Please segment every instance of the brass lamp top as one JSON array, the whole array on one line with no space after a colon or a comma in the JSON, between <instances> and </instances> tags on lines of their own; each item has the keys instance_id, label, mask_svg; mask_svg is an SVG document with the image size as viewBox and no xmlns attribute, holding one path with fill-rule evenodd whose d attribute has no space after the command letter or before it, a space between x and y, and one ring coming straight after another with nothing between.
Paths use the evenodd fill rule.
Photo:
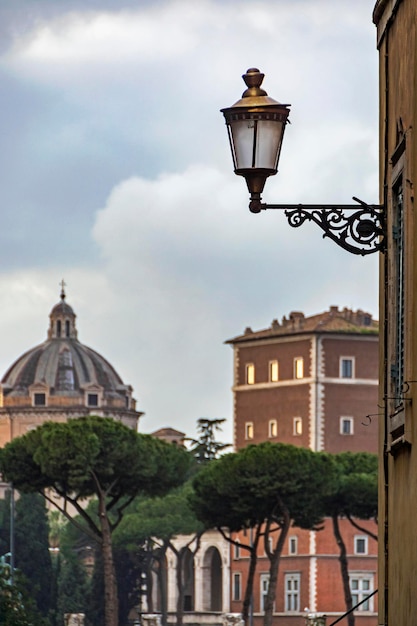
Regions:
<instances>
[{"instance_id":1,"label":"brass lamp top","mask_svg":"<svg viewBox=\"0 0 417 626\"><path fill-rule=\"evenodd\" d=\"M220 110L223 112L242 107L250 109L254 109L267 106L289 107L291 105L280 103L269 96L265 90L260 87L264 78L264 74L260 72L258 68L249 68L246 73L242 77L247 87L247 89L243 93L241 98L236 103L229 107Z\"/></svg>"}]
</instances>

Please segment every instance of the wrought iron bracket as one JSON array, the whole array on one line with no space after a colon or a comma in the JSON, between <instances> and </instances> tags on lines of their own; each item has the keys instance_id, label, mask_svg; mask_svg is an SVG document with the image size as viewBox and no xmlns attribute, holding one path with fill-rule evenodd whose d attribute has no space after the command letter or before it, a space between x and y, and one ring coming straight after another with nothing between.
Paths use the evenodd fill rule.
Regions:
<instances>
[{"instance_id":1,"label":"wrought iron bracket","mask_svg":"<svg viewBox=\"0 0 417 626\"><path fill-rule=\"evenodd\" d=\"M353 200L358 204L332 205L315 204L311 205L295 204L265 204L254 194L249 205L251 212L258 213L263 210L272 209L283 209L291 227L299 227L307 221L315 222L324 232L323 237L328 237L341 247L351 253L364 256L377 252L385 252L386 229L384 209L383 205L370 205L353 196Z\"/></svg>"}]
</instances>

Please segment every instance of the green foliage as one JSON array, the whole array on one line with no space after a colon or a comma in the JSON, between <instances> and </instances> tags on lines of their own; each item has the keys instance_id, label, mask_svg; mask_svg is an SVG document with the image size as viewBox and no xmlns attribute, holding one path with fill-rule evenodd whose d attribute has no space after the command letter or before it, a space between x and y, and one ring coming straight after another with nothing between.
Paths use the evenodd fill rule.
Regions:
<instances>
[{"instance_id":1,"label":"green foliage","mask_svg":"<svg viewBox=\"0 0 417 626\"><path fill-rule=\"evenodd\" d=\"M37 494L23 494L16 500L15 511L15 565L26 578L28 591L42 615L47 616L51 608L51 585L53 577L48 537L49 532L47 515L44 498Z\"/></svg>"},{"instance_id":2,"label":"green foliage","mask_svg":"<svg viewBox=\"0 0 417 626\"><path fill-rule=\"evenodd\" d=\"M78 523L66 504L71 504L85 523L82 528L98 541L102 549L106 603L105 610L105 626L115 626L117 622L117 604L111 534L122 519L125 508L137 494L160 496L184 481L190 469L191 455L185 450L147 435L142 435L109 418L90 416L70 420L65 423L48 422L7 444L0 452L0 470L4 478L24 493L40 492L49 499L47 490L51 490L64 499L65 504L51 500L74 524ZM98 517L89 514L82 505L84 499L97 496L100 513Z\"/></svg>"},{"instance_id":3,"label":"green foliage","mask_svg":"<svg viewBox=\"0 0 417 626\"><path fill-rule=\"evenodd\" d=\"M192 487L190 483L186 484L163 497L149 498L138 498L132 504L114 535L114 541L116 545L125 547L126 549L134 552L138 546L151 538L168 541L181 534L185 535L200 532L203 528L202 523L198 521L190 504L190 500L192 492Z\"/></svg>"},{"instance_id":4,"label":"green foliage","mask_svg":"<svg viewBox=\"0 0 417 626\"><path fill-rule=\"evenodd\" d=\"M74 504L99 493L107 498L107 510L117 509L121 511L125 506L118 507L124 497L132 497L140 493L156 495L161 495L184 480L190 466L190 455L184 450L147 435L140 434L111 419L89 416L84 418L70 420L66 423L47 423L7 444L0 454L0 466L5 479L10 481L22 492L42 491L46 488L52 489Z\"/></svg>"},{"instance_id":5,"label":"green foliage","mask_svg":"<svg viewBox=\"0 0 417 626\"><path fill-rule=\"evenodd\" d=\"M362 519L373 519L377 517L378 501L378 456L373 454L364 452L344 452L332 456L335 462L332 480L332 489L325 499L326 514L351 517Z\"/></svg>"},{"instance_id":6,"label":"green foliage","mask_svg":"<svg viewBox=\"0 0 417 626\"><path fill-rule=\"evenodd\" d=\"M272 517L280 524L285 508L289 511L293 524L305 528L315 528L322 522L323 512L319 495L328 489L329 467L333 464L329 456L315 453L307 449L286 444L265 442L258 445L251 445L235 453L227 454L207 465L193 480L194 492L189 498L198 518L208 527L220 527L225 526L234 531L260 524Z\"/></svg>"},{"instance_id":7,"label":"green foliage","mask_svg":"<svg viewBox=\"0 0 417 626\"><path fill-rule=\"evenodd\" d=\"M41 617L34 606L34 604L27 592L20 576L15 573L13 585L10 581L10 571L6 568L0 566L0 626L49 626L49 622L45 618Z\"/></svg>"},{"instance_id":8,"label":"green foliage","mask_svg":"<svg viewBox=\"0 0 417 626\"><path fill-rule=\"evenodd\" d=\"M208 419L210 418L200 418L197 422L197 432L199 436L198 439L186 439L191 443L190 450L191 453L199 464L203 464L213 460L218 457L219 453L231 445L216 441L216 431L222 431L221 425L227 420L223 418Z\"/></svg>"}]
</instances>

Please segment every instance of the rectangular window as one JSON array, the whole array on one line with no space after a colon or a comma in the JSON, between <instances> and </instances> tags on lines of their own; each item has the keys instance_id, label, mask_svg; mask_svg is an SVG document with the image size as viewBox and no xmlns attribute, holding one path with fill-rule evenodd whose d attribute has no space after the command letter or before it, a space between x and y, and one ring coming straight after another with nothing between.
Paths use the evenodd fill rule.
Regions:
<instances>
[{"instance_id":1,"label":"rectangular window","mask_svg":"<svg viewBox=\"0 0 417 626\"><path fill-rule=\"evenodd\" d=\"M44 393L34 393L33 400L34 406L45 406L46 404L46 394Z\"/></svg>"},{"instance_id":2,"label":"rectangular window","mask_svg":"<svg viewBox=\"0 0 417 626\"><path fill-rule=\"evenodd\" d=\"M239 559L240 557L240 545L239 543L235 543L234 546L234 557L235 559Z\"/></svg>"},{"instance_id":3,"label":"rectangular window","mask_svg":"<svg viewBox=\"0 0 417 626\"><path fill-rule=\"evenodd\" d=\"M294 436L298 436L302 435L302 418L300 417L294 417L293 420L293 434Z\"/></svg>"},{"instance_id":4,"label":"rectangular window","mask_svg":"<svg viewBox=\"0 0 417 626\"><path fill-rule=\"evenodd\" d=\"M349 576L353 606L360 602L364 601L356 610L358 611L373 612L373 597L368 599L369 595L373 592L373 574L363 573L351 573Z\"/></svg>"},{"instance_id":5,"label":"rectangular window","mask_svg":"<svg viewBox=\"0 0 417 626\"><path fill-rule=\"evenodd\" d=\"M366 536L355 536L354 539L354 553L357 555L364 555L368 554L368 537Z\"/></svg>"},{"instance_id":6,"label":"rectangular window","mask_svg":"<svg viewBox=\"0 0 417 626\"><path fill-rule=\"evenodd\" d=\"M241 600L241 574L239 573L234 573L233 576L233 601L237 601Z\"/></svg>"},{"instance_id":7,"label":"rectangular window","mask_svg":"<svg viewBox=\"0 0 417 626\"><path fill-rule=\"evenodd\" d=\"M260 577L260 611L263 612L265 611L265 605L268 591L269 583L269 574L261 574Z\"/></svg>"},{"instance_id":8,"label":"rectangular window","mask_svg":"<svg viewBox=\"0 0 417 626\"><path fill-rule=\"evenodd\" d=\"M351 357L341 357L340 360L340 371L339 373L341 378L347 378L349 379L354 378L354 359Z\"/></svg>"},{"instance_id":9,"label":"rectangular window","mask_svg":"<svg viewBox=\"0 0 417 626\"><path fill-rule=\"evenodd\" d=\"M298 357L294 359L294 378L297 379L302 379L304 376L304 361L302 357Z\"/></svg>"},{"instance_id":10,"label":"rectangular window","mask_svg":"<svg viewBox=\"0 0 417 626\"><path fill-rule=\"evenodd\" d=\"M98 394L94 393L89 393L88 396L87 400L89 408L90 407L97 407L98 405Z\"/></svg>"},{"instance_id":11,"label":"rectangular window","mask_svg":"<svg viewBox=\"0 0 417 626\"><path fill-rule=\"evenodd\" d=\"M295 536L291 536L289 539L289 546L288 551L290 555L296 555L298 551L298 538Z\"/></svg>"},{"instance_id":12,"label":"rectangular window","mask_svg":"<svg viewBox=\"0 0 417 626\"><path fill-rule=\"evenodd\" d=\"M251 385L255 384L255 367L253 363L248 363L250 364L246 364L246 384Z\"/></svg>"},{"instance_id":13,"label":"rectangular window","mask_svg":"<svg viewBox=\"0 0 417 626\"><path fill-rule=\"evenodd\" d=\"M278 434L277 429L277 420L270 420L268 426L268 434L269 438L273 438L277 437Z\"/></svg>"},{"instance_id":14,"label":"rectangular window","mask_svg":"<svg viewBox=\"0 0 417 626\"><path fill-rule=\"evenodd\" d=\"M277 382L279 379L279 372L278 361L274 360L269 362L269 381L272 382Z\"/></svg>"},{"instance_id":15,"label":"rectangular window","mask_svg":"<svg viewBox=\"0 0 417 626\"><path fill-rule=\"evenodd\" d=\"M296 573L286 573L285 576L285 580L284 584L285 588L285 612L300 612L300 574Z\"/></svg>"},{"instance_id":16,"label":"rectangular window","mask_svg":"<svg viewBox=\"0 0 417 626\"><path fill-rule=\"evenodd\" d=\"M394 258L395 312L395 349L394 360L391 369L395 400L395 406L399 407L402 403L404 376L404 322L405 306L404 283L404 207L402 181L401 178L393 192L393 211L394 223L393 228Z\"/></svg>"},{"instance_id":17,"label":"rectangular window","mask_svg":"<svg viewBox=\"0 0 417 626\"><path fill-rule=\"evenodd\" d=\"M249 422L245 423L245 439L248 440L252 440L254 437L254 429L253 422Z\"/></svg>"},{"instance_id":18,"label":"rectangular window","mask_svg":"<svg viewBox=\"0 0 417 626\"><path fill-rule=\"evenodd\" d=\"M345 435L353 435L353 418L351 417L341 417L340 420L340 434Z\"/></svg>"}]
</instances>

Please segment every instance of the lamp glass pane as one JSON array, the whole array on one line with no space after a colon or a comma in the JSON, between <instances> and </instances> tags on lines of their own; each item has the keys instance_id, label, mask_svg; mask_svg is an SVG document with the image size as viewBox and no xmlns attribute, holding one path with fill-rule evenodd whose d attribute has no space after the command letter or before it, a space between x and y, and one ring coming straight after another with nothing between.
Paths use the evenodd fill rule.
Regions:
<instances>
[{"instance_id":1,"label":"lamp glass pane","mask_svg":"<svg viewBox=\"0 0 417 626\"><path fill-rule=\"evenodd\" d=\"M236 170L252 168L253 167L252 163L253 147L255 128L255 121L251 119L245 119L241 120L235 120L230 122L230 126L232 137L234 164Z\"/></svg>"},{"instance_id":2,"label":"lamp glass pane","mask_svg":"<svg viewBox=\"0 0 417 626\"><path fill-rule=\"evenodd\" d=\"M254 167L276 170L278 163L278 158L282 139L283 123L279 121L263 120L258 121L255 164Z\"/></svg>"}]
</instances>

